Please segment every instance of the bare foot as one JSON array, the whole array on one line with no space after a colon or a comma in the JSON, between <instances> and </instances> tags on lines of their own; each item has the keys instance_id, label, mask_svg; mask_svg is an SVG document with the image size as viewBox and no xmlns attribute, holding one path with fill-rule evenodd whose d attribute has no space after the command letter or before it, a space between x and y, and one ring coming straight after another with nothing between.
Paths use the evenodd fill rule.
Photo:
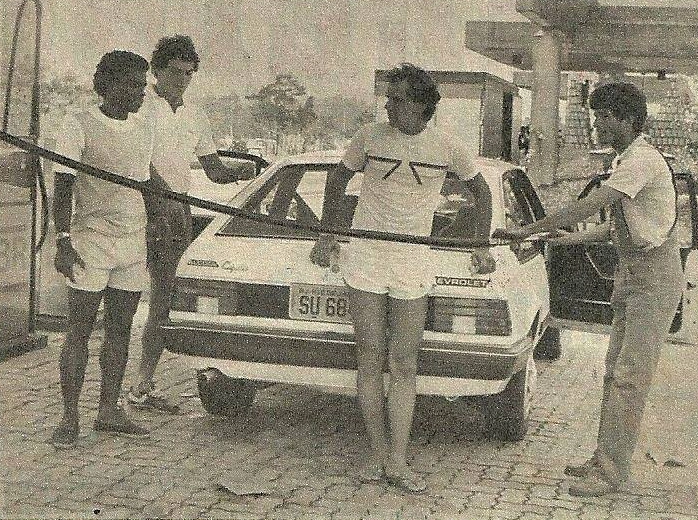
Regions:
<instances>
[{"instance_id":1,"label":"bare foot","mask_svg":"<svg viewBox=\"0 0 698 520\"><path fill-rule=\"evenodd\" d=\"M424 477L411 469L408 465L404 464L405 465L394 465L386 466L385 473L387 482L391 485L406 492L415 493L420 493L426 490L427 486Z\"/></svg>"},{"instance_id":2,"label":"bare foot","mask_svg":"<svg viewBox=\"0 0 698 520\"><path fill-rule=\"evenodd\" d=\"M74 447L77 442L79 430L79 427L77 419L73 420L63 417L59 424L48 441L49 443L58 448L68 449Z\"/></svg>"}]
</instances>

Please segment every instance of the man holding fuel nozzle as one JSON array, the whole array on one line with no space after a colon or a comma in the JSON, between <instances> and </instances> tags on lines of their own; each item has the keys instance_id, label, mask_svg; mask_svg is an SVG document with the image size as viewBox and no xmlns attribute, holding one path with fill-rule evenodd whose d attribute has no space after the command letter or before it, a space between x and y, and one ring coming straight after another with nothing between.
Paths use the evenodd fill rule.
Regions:
<instances>
[{"instance_id":1,"label":"man holding fuel nozzle","mask_svg":"<svg viewBox=\"0 0 698 520\"><path fill-rule=\"evenodd\" d=\"M611 206L611 217L609 221L594 228L553 239L553 243L566 244L611 240L617 252L619 261L615 272L612 299L613 319L603 387L597 446L591 458L579 466L567 466L564 473L581 479L570 483L569 494L580 496L599 496L616 490L629 476L631 458L637 441L644 408L658 361L661 347L666 339L685 285L678 242L675 230L677 218L676 193L670 169L659 151L646 141L641 132L647 115L646 97L631 83L608 83L597 88L590 96L590 107L595 113L595 126L600 144L612 146L618 154L613 161L610 177L589 195L534 223L517 230L496 230L495 238L523 239L534 233L550 231L580 222L605 207Z\"/></svg>"}]
</instances>

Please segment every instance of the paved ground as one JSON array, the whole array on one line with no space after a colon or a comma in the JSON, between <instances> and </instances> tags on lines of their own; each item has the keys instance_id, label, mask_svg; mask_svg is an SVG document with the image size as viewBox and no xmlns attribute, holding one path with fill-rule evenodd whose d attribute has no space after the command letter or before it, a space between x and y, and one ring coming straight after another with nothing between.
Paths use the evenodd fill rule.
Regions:
<instances>
[{"instance_id":1,"label":"paved ground","mask_svg":"<svg viewBox=\"0 0 698 520\"><path fill-rule=\"evenodd\" d=\"M594 442L603 353L608 340L603 336L566 332L563 336L565 352L560 361L539 363L538 389L529 436L519 443L492 442L481 429L477 410L471 403L425 400L418 403L411 450L414 466L428 476L429 492L420 496L405 496L383 485L362 485L356 479L357 465L367 446L353 398L286 386L273 386L259 393L249 417L233 422L206 416L198 401L191 371L181 359L167 354L157 374L164 390L181 401L185 413L174 417L134 411L134 415L153 430L150 439L134 441L96 433L90 429L96 413L98 374L96 355L91 356L82 403L82 433L76 450L58 451L45 443L60 415L57 357L62 335L50 334L49 348L0 363L0 487L0 517L76 517L91 518L194 517L249 519L383 519L392 518L487 519L698 519L696 472L698 468L698 389L694 379L698 358L697 346L667 344L635 458L632 480L618 493L601 498L579 499L568 496L561 469L568 461L580 461L591 452ZM140 327L135 327L126 385L132 380L139 349ZM96 353L102 333L95 333L90 352ZM142 323L142 308L136 322Z\"/></svg>"}]
</instances>

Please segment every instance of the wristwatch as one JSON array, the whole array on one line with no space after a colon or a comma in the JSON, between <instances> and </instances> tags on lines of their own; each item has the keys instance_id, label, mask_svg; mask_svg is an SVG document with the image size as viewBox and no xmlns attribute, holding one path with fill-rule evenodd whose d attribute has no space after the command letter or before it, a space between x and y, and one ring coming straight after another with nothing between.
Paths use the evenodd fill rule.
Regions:
<instances>
[{"instance_id":1,"label":"wristwatch","mask_svg":"<svg viewBox=\"0 0 698 520\"><path fill-rule=\"evenodd\" d=\"M65 239L70 239L71 235L70 232L61 231L56 233L56 242L58 242Z\"/></svg>"}]
</instances>

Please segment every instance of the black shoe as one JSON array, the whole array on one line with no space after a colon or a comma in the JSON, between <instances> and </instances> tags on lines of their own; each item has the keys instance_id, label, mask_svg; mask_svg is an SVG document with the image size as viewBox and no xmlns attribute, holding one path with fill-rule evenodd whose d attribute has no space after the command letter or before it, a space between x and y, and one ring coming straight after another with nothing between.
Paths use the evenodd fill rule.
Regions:
<instances>
[{"instance_id":1,"label":"black shoe","mask_svg":"<svg viewBox=\"0 0 698 520\"><path fill-rule=\"evenodd\" d=\"M76 446L78 436L78 430L76 429L62 427L62 425L59 425L47 442L51 444L55 447L61 449L70 449Z\"/></svg>"}]
</instances>

